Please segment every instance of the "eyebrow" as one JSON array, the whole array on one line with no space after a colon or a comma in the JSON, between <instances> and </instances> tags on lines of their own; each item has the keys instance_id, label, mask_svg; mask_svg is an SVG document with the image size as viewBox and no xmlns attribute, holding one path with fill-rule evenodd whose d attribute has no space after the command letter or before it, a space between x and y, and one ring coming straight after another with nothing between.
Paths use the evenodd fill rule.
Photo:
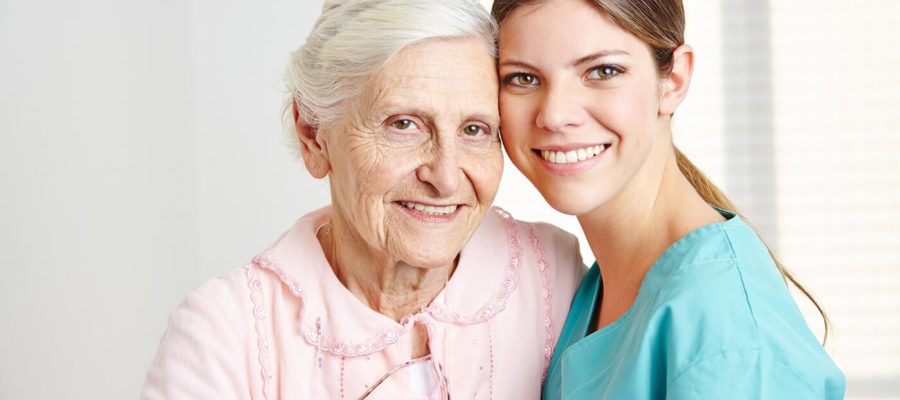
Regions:
<instances>
[{"instance_id":1,"label":"eyebrow","mask_svg":"<svg viewBox=\"0 0 900 400\"><path fill-rule=\"evenodd\" d=\"M400 114L413 115L422 118L426 124L432 125L435 119L435 115L441 114L439 110L434 109L417 105L405 105L397 103L398 104L389 104L381 107L381 114L385 115L379 118L386 118L389 116ZM499 118L490 114L486 114L478 111L472 112L463 111L464 119L474 121L480 121L488 123L492 125L499 125Z\"/></svg>"},{"instance_id":2,"label":"eyebrow","mask_svg":"<svg viewBox=\"0 0 900 400\"><path fill-rule=\"evenodd\" d=\"M571 65L578 65L592 61L598 59L616 55L629 55L629 53L623 50L605 50L599 52L593 53L575 60Z\"/></svg>"},{"instance_id":3,"label":"eyebrow","mask_svg":"<svg viewBox=\"0 0 900 400\"><path fill-rule=\"evenodd\" d=\"M575 66L603 58L618 55L629 55L628 51L620 50L605 50L596 52L579 58L570 64ZM499 66L516 66L531 69L536 69L534 66L526 62L513 59L499 63Z\"/></svg>"},{"instance_id":4,"label":"eyebrow","mask_svg":"<svg viewBox=\"0 0 900 400\"><path fill-rule=\"evenodd\" d=\"M480 121L488 123L492 125L499 125L499 118L490 114L476 113L468 114L466 118L467 120L471 120Z\"/></svg>"},{"instance_id":5,"label":"eyebrow","mask_svg":"<svg viewBox=\"0 0 900 400\"><path fill-rule=\"evenodd\" d=\"M380 114L384 114L387 116L402 114L416 115L429 118L437 113L437 110L431 107L424 107L418 99L412 105L402 101L395 101L394 99L390 99L384 103L379 105L377 108Z\"/></svg>"}]
</instances>

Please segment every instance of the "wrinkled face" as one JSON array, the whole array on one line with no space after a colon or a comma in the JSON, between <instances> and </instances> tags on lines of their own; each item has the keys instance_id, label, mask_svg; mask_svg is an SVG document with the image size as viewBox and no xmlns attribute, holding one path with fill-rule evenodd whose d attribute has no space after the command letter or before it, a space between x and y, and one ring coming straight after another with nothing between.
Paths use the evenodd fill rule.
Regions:
<instances>
[{"instance_id":1,"label":"wrinkled face","mask_svg":"<svg viewBox=\"0 0 900 400\"><path fill-rule=\"evenodd\" d=\"M407 47L392 58L374 78L368 94L351 108L350 114L357 117L346 119L325 136L333 202L334 218L344 218L349 229L344 238L336 236L336 243L354 243L365 246L371 251L418 267L439 267L452 262L478 226L496 195L502 171L502 157L498 129L497 80L494 60L481 38L462 39L433 40Z\"/></svg>"},{"instance_id":2,"label":"wrinkled face","mask_svg":"<svg viewBox=\"0 0 900 400\"><path fill-rule=\"evenodd\" d=\"M536 187L553 207L566 214L582 215L614 199L625 189L647 161L659 133L659 80L649 46L617 25L586 0L552 0L518 8L503 23L500 36L499 73L501 81L500 104L504 145L511 160Z\"/></svg>"}]
</instances>

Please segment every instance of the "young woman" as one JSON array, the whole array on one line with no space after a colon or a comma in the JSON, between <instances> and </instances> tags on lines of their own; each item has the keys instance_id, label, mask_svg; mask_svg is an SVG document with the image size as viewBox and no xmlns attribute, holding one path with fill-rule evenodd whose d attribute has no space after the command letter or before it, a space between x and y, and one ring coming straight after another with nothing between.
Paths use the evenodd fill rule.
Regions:
<instances>
[{"instance_id":1,"label":"young woman","mask_svg":"<svg viewBox=\"0 0 900 400\"><path fill-rule=\"evenodd\" d=\"M544 399L629 399L842 398L846 379L811 333L786 287L785 278L793 280L728 201L673 145L670 122L675 110L687 93L692 74L693 50L683 42L684 18L681 0L557 0L535 1L495 0L492 12L501 24L499 40L500 107L503 141L510 158L557 211L577 216L597 261L585 278L575 298L545 381Z\"/></svg>"}]
</instances>

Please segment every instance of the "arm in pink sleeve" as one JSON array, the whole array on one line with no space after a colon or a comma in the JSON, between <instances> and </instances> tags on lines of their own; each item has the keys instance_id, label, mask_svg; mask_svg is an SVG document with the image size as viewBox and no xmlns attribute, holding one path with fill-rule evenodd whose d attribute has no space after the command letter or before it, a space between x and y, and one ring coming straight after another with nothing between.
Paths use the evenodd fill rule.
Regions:
<instances>
[{"instance_id":1,"label":"arm in pink sleeve","mask_svg":"<svg viewBox=\"0 0 900 400\"><path fill-rule=\"evenodd\" d=\"M148 371L140 399L150 400L161 399L173 400L182 399L250 399L258 396L252 395L251 379L253 373L259 373L248 360L254 356L252 347L246 345L254 341L249 302L249 294L240 286L242 274L233 273L226 277L212 280L188 295L170 317L168 326L161 340L157 354Z\"/></svg>"}]
</instances>

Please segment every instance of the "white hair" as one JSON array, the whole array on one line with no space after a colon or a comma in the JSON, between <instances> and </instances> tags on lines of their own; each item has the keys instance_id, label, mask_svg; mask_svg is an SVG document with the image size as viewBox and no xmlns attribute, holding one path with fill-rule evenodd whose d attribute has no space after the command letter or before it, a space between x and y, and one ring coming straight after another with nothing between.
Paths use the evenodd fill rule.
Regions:
<instances>
[{"instance_id":1,"label":"white hair","mask_svg":"<svg viewBox=\"0 0 900 400\"><path fill-rule=\"evenodd\" d=\"M282 112L286 143L296 150L299 146L292 107L295 103L301 120L312 127L326 126L346 116L349 100L362 96L367 81L394 55L407 46L433 39L468 37L481 37L490 53L496 56L495 34L498 26L493 19L476 0L326 0L319 17L304 44L291 54L284 80L288 92Z\"/></svg>"}]
</instances>

